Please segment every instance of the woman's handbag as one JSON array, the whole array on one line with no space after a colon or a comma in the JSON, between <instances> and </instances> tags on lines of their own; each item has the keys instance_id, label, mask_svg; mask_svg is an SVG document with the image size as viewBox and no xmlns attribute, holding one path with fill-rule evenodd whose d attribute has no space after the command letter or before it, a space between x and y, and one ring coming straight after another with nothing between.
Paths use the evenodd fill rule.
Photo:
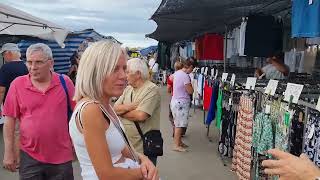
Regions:
<instances>
[{"instance_id":1,"label":"woman's handbag","mask_svg":"<svg viewBox=\"0 0 320 180\"><path fill-rule=\"evenodd\" d=\"M135 125L142 139L143 143L143 145L144 155L153 157L162 156L163 154L163 139L160 130L151 130L144 134L143 133L138 122L134 122ZM131 92L131 102L133 102L133 95Z\"/></svg>"},{"instance_id":2,"label":"woman's handbag","mask_svg":"<svg viewBox=\"0 0 320 180\"><path fill-rule=\"evenodd\" d=\"M163 154L163 141L162 136L160 130L151 130L144 134L143 133L138 123L139 122L135 122L135 125L142 139L143 143L143 145L144 155L153 157L162 156Z\"/></svg>"}]
</instances>

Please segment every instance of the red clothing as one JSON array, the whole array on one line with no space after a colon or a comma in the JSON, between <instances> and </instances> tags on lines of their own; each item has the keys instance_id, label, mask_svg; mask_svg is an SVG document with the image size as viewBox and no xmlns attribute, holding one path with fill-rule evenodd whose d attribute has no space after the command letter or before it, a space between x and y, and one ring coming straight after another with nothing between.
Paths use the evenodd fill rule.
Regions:
<instances>
[{"instance_id":1,"label":"red clothing","mask_svg":"<svg viewBox=\"0 0 320 180\"><path fill-rule=\"evenodd\" d=\"M208 111L210 107L211 98L213 89L213 87L208 86L208 82L206 80L205 83L204 88L203 103L203 109L206 111Z\"/></svg>"},{"instance_id":2,"label":"red clothing","mask_svg":"<svg viewBox=\"0 0 320 180\"><path fill-rule=\"evenodd\" d=\"M20 119L20 148L29 155L40 162L54 164L61 164L73 160L73 152L72 145L68 130L67 103L66 95L62 85L61 84L58 74L52 72L52 79L49 88L44 92L39 91L32 83L29 75L22 76L15 79L11 85L4 106L3 115L15 118ZM74 92L74 86L69 77L64 76L66 83L72 108L74 108L75 103L72 99Z\"/></svg>"},{"instance_id":3,"label":"red clothing","mask_svg":"<svg viewBox=\"0 0 320 180\"><path fill-rule=\"evenodd\" d=\"M224 52L223 54L224 47L223 36L215 34L207 34L204 36L203 43L203 54L202 59L207 60L224 60Z\"/></svg>"},{"instance_id":4,"label":"red clothing","mask_svg":"<svg viewBox=\"0 0 320 180\"><path fill-rule=\"evenodd\" d=\"M173 94L173 75L170 75L167 79L167 86L169 87L170 85L170 91L172 96Z\"/></svg>"}]
</instances>

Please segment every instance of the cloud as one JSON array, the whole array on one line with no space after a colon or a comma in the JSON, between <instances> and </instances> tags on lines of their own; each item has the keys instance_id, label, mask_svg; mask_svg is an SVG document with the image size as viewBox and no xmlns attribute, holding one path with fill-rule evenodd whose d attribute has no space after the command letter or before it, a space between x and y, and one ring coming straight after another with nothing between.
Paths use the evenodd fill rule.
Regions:
<instances>
[{"instance_id":1,"label":"cloud","mask_svg":"<svg viewBox=\"0 0 320 180\"><path fill-rule=\"evenodd\" d=\"M90 28L94 28L98 32L105 35L114 35L120 41L129 46L153 45L157 43L156 41L145 38L145 34L152 32L156 29L156 24L152 21L148 20L155 11L159 5L161 0L141 0L137 1L127 0L80 0L76 1L72 0L17 0L13 2L8 2L11 0L3 0L5 4L27 12L33 15L66 27L72 30L78 30Z\"/></svg>"}]
</instances>

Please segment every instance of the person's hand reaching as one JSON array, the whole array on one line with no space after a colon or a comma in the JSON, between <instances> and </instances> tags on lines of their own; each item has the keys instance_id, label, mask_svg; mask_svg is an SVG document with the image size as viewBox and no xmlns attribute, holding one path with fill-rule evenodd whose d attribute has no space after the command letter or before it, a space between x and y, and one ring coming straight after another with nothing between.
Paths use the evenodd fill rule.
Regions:
<instances>
[{"instance_id":1,"label":"person's hand reaching","mask_svg":"<svg viewBox=\"0 0 320 180\"><path fill-rule=\"evenodd\" d=\"M268 151L268 154L272 155L277 160L266 160L262 162L262 167L263 165L266 169L264 170L266 174L271 175L278 175L280 176L280 180L315 180L317 176L318 178L320 175L320 171L318 167L310 161L308 157L304 154L303 154L299 157L297 157L288 153L281 151L277 149L273 149Z\"/></svg>"}]
</instances>

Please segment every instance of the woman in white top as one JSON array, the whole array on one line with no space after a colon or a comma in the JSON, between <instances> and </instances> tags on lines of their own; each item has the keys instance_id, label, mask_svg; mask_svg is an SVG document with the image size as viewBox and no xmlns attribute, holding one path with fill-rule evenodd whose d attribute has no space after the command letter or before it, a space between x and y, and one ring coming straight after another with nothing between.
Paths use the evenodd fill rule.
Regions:
<instances>
[{"instance_id":1,"label":"woman in white top","mask_svg":"<svg viewBox=\"0 0 320 180\"><path fill-rule=\"evenodd\" d=\"M78 102L69 124L69 130L82 171L81 174L84 180L95 180L99 179L106 180L138 180L143 179L154 180L158 180L158 173L154 165L146 156L136 153L130 146L122 129L122 125L112 108L110 102L111 97L119 97L123 92L126 85L126 52L122 50L119 44L109 41L99 41L88 47L82 55L77 74L75 94L74 100Z\"/></svg>"}]
</instances>

